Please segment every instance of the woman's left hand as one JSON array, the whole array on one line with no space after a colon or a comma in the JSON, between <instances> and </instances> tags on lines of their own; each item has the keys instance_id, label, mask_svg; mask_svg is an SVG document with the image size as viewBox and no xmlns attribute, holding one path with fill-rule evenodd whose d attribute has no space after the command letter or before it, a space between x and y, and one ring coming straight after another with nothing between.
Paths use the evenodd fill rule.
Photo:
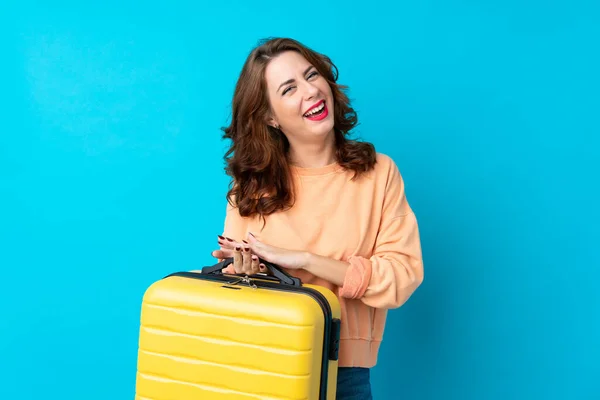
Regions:
<instances>
[{"instance_id":1,"label":"woman's left hand","mask_svg":"<svg viewBox=\"0 0 600 400\"><path fill-rule=\"evenodd\" d=\"M247 244L250 248L251 252L266 261L287 269L301 269L307 267L309 254L303 251L298 251L285 249L269 245L258 240L255 236L250 233L248 236ZM226 240L221 242L221 245L226 248L234 249L236 245L236 242Z\"/></svg>"}]
</instances>

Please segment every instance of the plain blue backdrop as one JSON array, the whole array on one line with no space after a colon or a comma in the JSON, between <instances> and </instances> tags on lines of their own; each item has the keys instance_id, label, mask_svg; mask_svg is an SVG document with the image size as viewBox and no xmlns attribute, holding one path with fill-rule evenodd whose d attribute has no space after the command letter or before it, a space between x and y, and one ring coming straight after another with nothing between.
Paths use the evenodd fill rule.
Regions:
<instances>
[{"instance_id":1,"label":"plain blue backdrop","mask_svg":"<svg viewBox=\"0 0 600 400\"><path fill-rule=\"evenodd\" d=\"M289 35L332 57L340 70L340 82L348 85L361 123L354 133L394 158L406 180L408 198L420 221L426 272L424 284L405 306L391 313L378 366L373 371L374 398L415 400L600 399L600 281L598 188L599 180L600 7L596 1L463 1L297 2L282 6L280 1L160 2L107 1L92 3L59 0L45 3L9 2L1 15L0 240L0 399L132 399L134 394L139 309L143 292L152 282L173 271L197 268L213 263L210 253L222 228L228 179L223 174L221 128L227 123L234 84L247 53L259 38Z\"/></svg>"}]
</instances>

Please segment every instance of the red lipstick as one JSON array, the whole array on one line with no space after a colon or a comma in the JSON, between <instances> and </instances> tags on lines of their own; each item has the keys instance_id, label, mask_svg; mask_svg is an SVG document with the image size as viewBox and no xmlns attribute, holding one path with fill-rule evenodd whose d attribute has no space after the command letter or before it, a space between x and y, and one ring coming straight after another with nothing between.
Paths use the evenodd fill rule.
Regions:
<instances>
[{"instance_id":1,"label":"red lipstick","mask_svg":"<svg viewBox=\"0 0 600 400\"><path fill-rule=\"evenodd\" d=\"M324 100L321 100L311 107L304 113L304 117L312 121L318 121L322 120L328 116L328 109L326 104Z\"/></svg>"}]
</instances>

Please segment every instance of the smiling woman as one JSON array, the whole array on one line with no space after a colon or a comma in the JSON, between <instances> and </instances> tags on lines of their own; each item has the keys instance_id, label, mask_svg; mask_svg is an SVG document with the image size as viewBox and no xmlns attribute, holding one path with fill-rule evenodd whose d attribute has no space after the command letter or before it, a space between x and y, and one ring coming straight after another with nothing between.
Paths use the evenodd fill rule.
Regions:
<instances>
[{"instance_id":1,"label":"smiling woman","mask_svg":"<svg viewBox=\"0 0 600 400\"><path fill-rule=\"evenodd\" d=\"M290 149L294 149L308 142L331 145L329 142L324 142L322 138L330 133L334 125L333 113L335 109L332 96L332 91L326 79L322 77L318 70L312 65L299 53L291 51L280 55L266 67L265 76L272 110L268 119L270 125L284 132L289 132L286 136L291 145ZM294 76L286 80L278 86L276 82L280 82L290 75ZM299 92L304 92L304 95L295 95ZM328 112L331 107L331 114Z\"/></svg>"},{"instance_id":2,"label":"smiling woman","mask_svg":"<svg viewBox=\"0 0 600 400\"><path fill-rule=\"evenodd\" d=\"M225 156L227 172L232 178L223 234L218 237L219 249L212 253L217 258L234 257L234 263L224 272L252 274L262 270L259 258L277 264L304 282L327 287L338 296L342 309L339 362L338 399L371 399L370 370L376 363L388 309L401 307L423 281L423 269L420 240L416 218L406 199L404 182L396 165L388 156L376 152L372 144L348 139L347 136L358 120L341 85L337 84L337 69L328 57L312 50L292 39L278 38L263 42L249 54L237 83L233 100L231 124L224 129L226 139L230 139L231 145Z\"/></svg>"}]
</instances>

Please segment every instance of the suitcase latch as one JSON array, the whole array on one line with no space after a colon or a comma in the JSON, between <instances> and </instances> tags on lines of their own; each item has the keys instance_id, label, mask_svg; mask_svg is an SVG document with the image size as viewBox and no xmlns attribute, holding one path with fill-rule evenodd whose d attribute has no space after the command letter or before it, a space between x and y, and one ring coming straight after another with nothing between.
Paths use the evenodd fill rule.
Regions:
<instances>
[{"instance_id":1,"label":"suitcase latch","mask_svg":"<svg viewBox=\"0 0 600 400\"><path fill-rule=\"evenodd\" d=\"M254 289L258 288L257 287L254 283L250 277L247 276L241 277L236 280L232 282L231 282L227 284L232 286L240 283L244 283L248 285L250 287Z\"/></svg>"}]
</instances>

